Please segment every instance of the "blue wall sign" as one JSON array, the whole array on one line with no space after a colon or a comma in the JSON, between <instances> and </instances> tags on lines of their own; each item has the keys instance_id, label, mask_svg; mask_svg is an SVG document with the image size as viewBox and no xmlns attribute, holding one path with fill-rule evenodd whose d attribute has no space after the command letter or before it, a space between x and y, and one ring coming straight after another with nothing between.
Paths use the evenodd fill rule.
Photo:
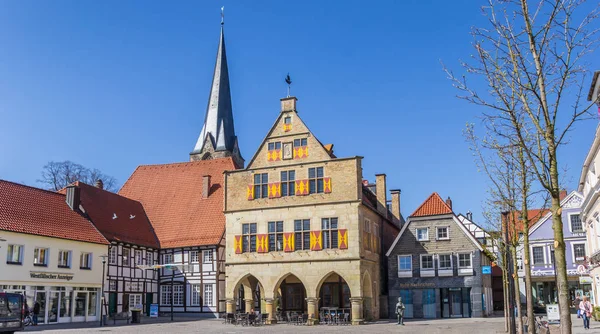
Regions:
<instances>
[{"instance_id":1,"label":"blue wall sign","mask_svg":"<svg viewBox=\"0 0 600 334\"><path fill-rule=\"evenodd\" d=\"M491 274L491 266L482 266L482 274Z\"/></svg>"},{"instance_id":2,"label":"blue wall sign","mask_svg":"<svg viewBox=\"0 0 600 334\"><path fill-rule=\"evenodd\" d=\"M150 316L151 318L155 318L158 317L158 304L151 304L150 307Z\"/></svg>"}]
</instances>

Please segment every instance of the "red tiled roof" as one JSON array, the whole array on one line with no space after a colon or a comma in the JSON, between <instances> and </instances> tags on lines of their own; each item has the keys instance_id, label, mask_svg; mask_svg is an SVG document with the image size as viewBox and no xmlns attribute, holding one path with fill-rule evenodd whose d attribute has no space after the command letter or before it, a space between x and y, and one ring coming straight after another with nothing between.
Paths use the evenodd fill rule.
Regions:
<instances>
[{"instance_id":1,"label":"red tiled roof","mask_svg":"<svg viewBox=\"0 0 600 334\"><path fill-rule=\"evenodd\" d=\"M437 215L446 214L452 214L453 212L452 210L439 195L437 192L434 192L414 211L411 217L416 217Z\"/></svg>"},{"instance_id":2,"label":"red tiled roof","mask_svg":"<svg viewBox=\"0 0 600 334\"><path fill-rule=\"evenodd\" d=\"M81 182L77 182L74 184L80 188L80 192L81 204L86 213L99 231L110 241L119 241L154 248L159 248L159 242L140 202L119 195Z\"/></svg>"},{"instance_id":3,"label":"red tiled roof","mask_svg":"<svg viewBox=\"0 0 600 334\"><path fill-rule=\"evenodd\" d=\"M524 231L524 224L521 218L521 212L511 212L509 220L510 224L509 229L509 237L511 240L513 236ZM546 215L550 211L547 209L532 209L528 211L529 228L533 227L538 221Z\"/></svg>"},{"instance_id":4,"label":"red tiled roof","mask_svg":"<svg viewBox=\"0 0 600 334\"><path fill-rule=\"evenodd\" d=\"M102 244L109 244L93 224L78 213L71 210L65 200L65 195L6 181L0 179L0 230L78 241Z\"/></svg>"},{"instance_id":5,"label":"red tiled roof","mask_svg":"<svg viewBox=\"0 0 600 334\"><path fill-rule=\"evenodd\" d=\"M223 172L227 170L235 170L235 165L231 158L169 164L139 166L120 190L119 194L141 202L159 240L161 248L170 248L219 244L224 234L225 229ZM208 198L202 199L202 184L204 175L211 175L211 186Z\"/></svg>"}]
</instances>

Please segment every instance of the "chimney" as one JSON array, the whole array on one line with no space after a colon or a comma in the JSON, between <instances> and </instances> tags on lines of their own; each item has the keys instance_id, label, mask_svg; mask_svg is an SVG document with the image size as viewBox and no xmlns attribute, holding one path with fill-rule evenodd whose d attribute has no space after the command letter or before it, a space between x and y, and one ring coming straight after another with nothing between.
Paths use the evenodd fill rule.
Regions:
<instances>
[{"instance_id":1,"label":"chimney","mask_svg":"<svg viewBox=\"0 0 600 334\"><path fill-rule=\"evenodd\" d=\"M472 212L470 211L469 210L466 214L466 218L470 221L472 222L473 221L472 218Z\"/></svg>"},{"instance_id":2,"label":"chimney","mask_svg":"<svg viewBox=\"0 0 600 334\"><path fill-rule=\"evenodd\" d=\"M452 211L452 201L450 197L449 196L446 200L446 203L450 208Z\"/></svg>"},{"instance_id":3,"label":"chimney","mask_svg":"<svg viewBox=\"0 0 600 334\"><path fill-rule=\"evenodd\" d=\"M74 185L69 185L71 186L67 186L66 197L66 201L67 205L71 208L71 210L78 212L79 211L80 199L80 188Z\"/></svg>"},{"instance_id":4,"label":"chimney","mask_svg":"<svg viewBox=\"0 0 600 334\"><path fill-rule=\"evenodd\" d=\"M567 194L567 190L566 189L562 189L560 192L559 196L559 200L562 201L565 197L566 199Z\"/></svg>"},{"instance_id":5,"label":"chimney","mask_svg":"<svg viewBox=\"0 0 600 334\"><path fill-rule=\"evenodd\" d=\"M281 112L285 112L296 111L296 107L297 99L296 97L288 97L280 99L281 103Z\"/></svg>"},{"instance_id":6,"label":"chimney","mask_svg":"<svg viewBox=\"0 0 600 334\"><path fill-rule=\"evenodd\" d=\"M210 185L211 176L209 175L205 175L203 176L202 193L202 198L204 199L208 198L210 190L211 184Z\"/></svg>"},{"instance_id":7,"label":"chimney","mask_svg":"<svg viewBox=\"0 0 600 334\"><path fill-rule=\"evenodd\" d=\"M395 223L399 224L400 220L401 211L400 208L401 208L400 204L401 200L400 198L401 194L401 190L399 189L393 189L395 190L390 190L392 199L391 202L391 210L394 220Z\"/></svg>"},{"instance_id":8,"label":"chimney","mask_svg":"<svg viewBox=\"0 0 600 334\"><path fill-rule=\"evenodd\" d=\"M95 183L95 187L101 189L103 189L103 181L100 179L98 179Z\"/></svg>"},{"instance_id":9,"label":"chimney","mask_svg":"<svg viewBox=\"0 0 600 334\"><path fill-rule=\"evenodd\" d=\"M383 215L387 218L387 205L386 207L387 199L386 176L386 174L376 174L376 186L377 206L377 210Z\"/></svg>"}]
</instances>

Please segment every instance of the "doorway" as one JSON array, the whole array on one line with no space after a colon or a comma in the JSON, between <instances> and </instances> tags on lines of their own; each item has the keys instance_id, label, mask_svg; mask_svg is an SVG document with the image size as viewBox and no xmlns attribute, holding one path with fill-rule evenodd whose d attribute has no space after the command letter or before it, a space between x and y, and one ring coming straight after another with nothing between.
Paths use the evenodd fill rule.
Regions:
<instances>
[{"instance_id":1,"label":"doorway","mask_svg":"<svg viewBox=\"0 0 600 334\"><path fill-rule=\"evenodd\" d=\"M109 315L111 316L117 313L117 293L109 293Z\"/></svg>"},{"instance_id":2,"label":"doorway","mask_svg":"<svg viewBox=\"0 0 600 334\"><path fill-rule=\"evenodd\" d=\"M146 293L146 315L149 316L150 316L150 307L153 302L153 293Z\"/></svg>"},{"instance_id":3,"label":"doorway","mask_svg":"<svg viewBox=\"0 0 600 334\"><path fill-rule=\"evenodd\" d=\"M460 288L456 289L450 288L449 291L449 307L450 305L449 313L450 317L463 317L462 306L462 293Z\"/></svg>"}]
</instances>

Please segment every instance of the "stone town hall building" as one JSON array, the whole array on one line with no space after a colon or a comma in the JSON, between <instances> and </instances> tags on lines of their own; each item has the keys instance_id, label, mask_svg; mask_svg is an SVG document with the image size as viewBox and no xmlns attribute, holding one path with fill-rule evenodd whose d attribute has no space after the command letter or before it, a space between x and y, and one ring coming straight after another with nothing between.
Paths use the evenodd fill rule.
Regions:
<instances>
[{"instance_id":1,"label":"stone town hall building","mask_svg":"<svg viewBox=\"0 0 600 334\"><path fill-rule=\"evenodd\" d=\"M289 311L308 313L315 320L323 307L338 307L349 313L353 324L357 324L369 319L377 319L386 312L386 262L382 252L388 248L399 231L400 224L399 191L392 191L392 213L387 210L385 174L378 175L374 190L363 184L362 157L337 158L333 153L333 145L323 145L309 129L299 116L295 97L281 98L281 112L246 168L225 172L226 258L226 312L255 309L269 314L270 321L275 321L275 313L285 314Z\"/></svg>"}]
</instances>

